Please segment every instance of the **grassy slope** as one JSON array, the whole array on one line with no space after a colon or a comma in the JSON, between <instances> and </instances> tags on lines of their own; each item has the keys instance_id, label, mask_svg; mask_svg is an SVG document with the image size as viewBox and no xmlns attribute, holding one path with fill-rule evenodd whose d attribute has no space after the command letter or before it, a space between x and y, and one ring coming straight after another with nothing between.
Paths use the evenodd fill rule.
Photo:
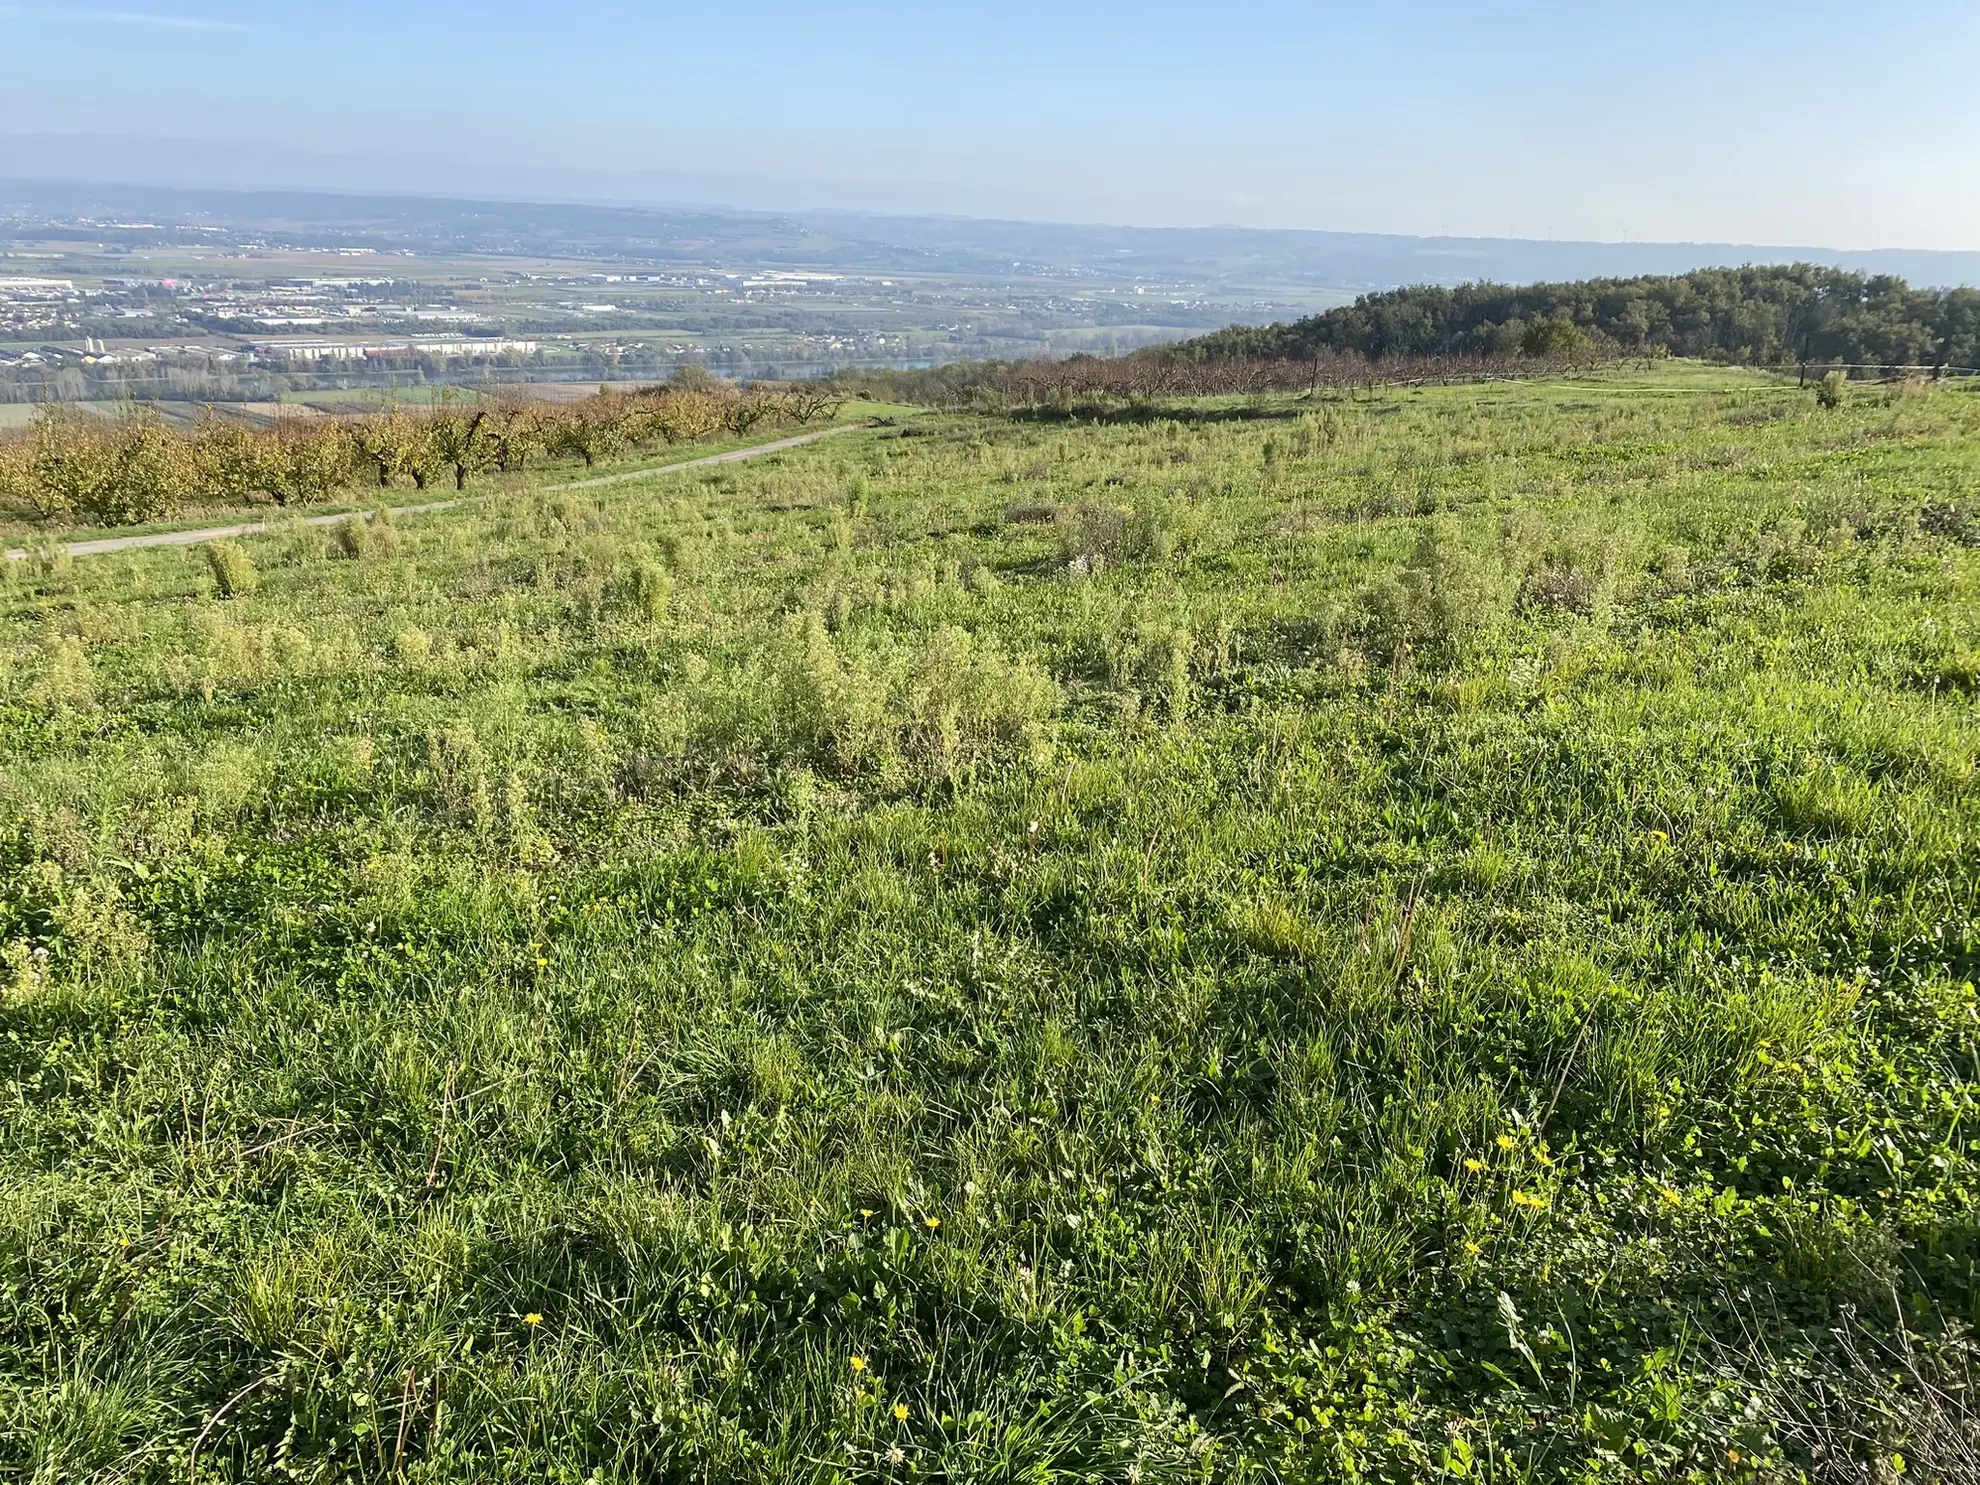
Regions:
<instances>
[{"instance_id":1,"label":"grassy slope","mask_svg":"<svg viewBox=\"0 0 1980 1485\"><path fill-rule=\"evenodd\" d=\"M395 550L334 562L311 537L248 542L264 576L255 596L216 602L200 552L145 552L29 577L3 591L0 934L0 1473L155 1479L213 1478L634 1479L1417 1477L1492 1462L1491 1478L1744 1477L1806 1436L1795 1377L1843 1358L1824 1331L1856 1304L1873 1332L1972 1317L1978 553L1936 508L1980 485L1980 397L1950 392L1822 414L1791 389L1682 371L1644 381L1458 389L1245 418L1073 427L936 419L937 436L866 433L686 481L484 505L402 526Z\"/></svg>"}]
</instances>

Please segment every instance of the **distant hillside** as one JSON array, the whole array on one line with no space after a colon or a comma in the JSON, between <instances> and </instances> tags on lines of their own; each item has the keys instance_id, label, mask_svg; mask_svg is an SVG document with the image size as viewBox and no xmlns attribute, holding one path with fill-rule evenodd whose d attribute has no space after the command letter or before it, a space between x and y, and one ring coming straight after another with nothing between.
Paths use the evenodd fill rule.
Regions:
<instances>
[{"instance_id":1,"label":"distant hillside","mask_svg":"<svg viewBox=\"0 0 1980 1485\"><path fill-rule=\"evenodd\" d=\"M1483 283L1454 287L1420 286L1364 295L1350 305L1293 322L1260 327L1236 326L1170 348L1165 354L1190 359L1234 356L1306 359L1329 355L1498 355L1569 350L1583 342L1627 352L1649 351L1754 364L1806 361L1876 365L1980 367L1980 289L1913 289L1902 277L1868 275L1805 263L1519 286Z\"/></svg>"},{"instance_id":2,"label":"distant hillside","mask_svg":"<svg viewBox=\"0 0 1980 1485\"><path fill-rule=\"evenodd\" d=\"M1688 272L1699 267L1802 262L1936 285L1980 284L1980 252L1713 243L1609 243L1221 227L1156 228L825 210L764 211L733 204L762 194L737 182L671 176L617 177L560 165L555 180L513 180L493 192L495 164L465 170L400 154L388 159L310 157L264 145L0 134L0 219L13 212L93 219L91 239L142 247L147 236L107 225L115 221L251 229L273 244L338 240L397 250L564 256L891 272L923 271L996 277L1044 273L1070 284L1143 283L1151 299L1211 292L1265 301L1231 308L1231 315L1282 313L1401 285L1548 281ZM785 199L802 200L806 193L793 183ZM661 204L726 200L731 206Z\"/></svg>"}]
</instances>

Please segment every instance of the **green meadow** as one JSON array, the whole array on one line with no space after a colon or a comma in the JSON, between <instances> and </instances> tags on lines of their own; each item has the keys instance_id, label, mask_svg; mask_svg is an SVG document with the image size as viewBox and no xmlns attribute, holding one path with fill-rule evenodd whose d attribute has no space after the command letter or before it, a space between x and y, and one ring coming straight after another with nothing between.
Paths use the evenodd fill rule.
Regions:
<instances>
[{"instance_id":1,"label":"green meadow","mask_svg":"<svg viewBox=\"0 0 1980 1485\"><path fill-rule=\"evenodd\" d=\"M1980 912L1980 393L1948 387L1853 388L1838 408L1773 378L1680 365L1650 373L1362 395L908 416L752 462L577 491L505 489L444 513L282 529L232 545L11 563L0 603L0 1474L26 1481L1860 1481L1976 1478L1968 1325L1979 1317L1976 917Z\"/></svg>"}]
</instances>

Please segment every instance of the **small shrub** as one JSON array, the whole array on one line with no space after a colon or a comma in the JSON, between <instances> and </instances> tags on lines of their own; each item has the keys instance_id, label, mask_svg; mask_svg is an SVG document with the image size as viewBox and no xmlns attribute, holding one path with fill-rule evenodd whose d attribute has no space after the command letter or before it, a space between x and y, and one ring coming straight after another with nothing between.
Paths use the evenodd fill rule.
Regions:
<instances>
[{"instance_id":1,"label":"small shrub","mask_svg":"<svg viewBox=\"0 0 1980 1485\"><path fill-rule=\"evenodd\" d=\"M427 735L428 769L434 796L444 818L470 823L484 831L493 820L493 802L488 781L489 760L472 724L464 721L447 728L430 730Z\"/></svg>"},{"instance_id":2,"label":"small shrub","mask_svg":"<svg viewBox=\"0 0 1980 1485\"><path fill-rule=\"evenodd\" d=\"M1008 659L993 640L976 638L950 625L928 636L910 665L896 715L903 715L905 750L935 778L949 780L980 763L1003 762L1032 764L1044 762L1051 750L1050 724L1060 704L1056 685L1025 659Z\"/></svg>"},{"instance_id":3,"label":"small shrub","mask_svg":"<svg viewBox=\"0 0 1980 1485\"><path fill-rule=\"evenodd\" d=\"M699 545L693 537L677 533L667 533L660 537L658 544L663 563L675 574L685 579L692 579L700 574L702 567L702 553Z\"/></svg>"},{"instance_id":4,"label":"small shrub","mask_svg":"<svg viewBox=\"0 0 1980 1485\"><path fill-rule=\"evenodd\" d=\"M1165 563L1174 554L1178 538L1168 503L1156 497L1145 496L1134 502L1129 511L1125 534L1125 555L1131 559Z\"/></svg>"},{"instance_id":5,"label":"small shrub","mask_svg":"<svg viewBox=\"0 0 1980 1485\"><path fill-rule=\"evenodd\" d=\"M1058 519L1061 553L1069 569L1082 575L1098 571L1122 558L1125 551L1128 512L1123 508L1109 505L1083 504L1059 512Z\"/></svg>"},{"instance_id":6,"label":"small shrub","mask_svg":"<svg viewBox=\"0 0 1980 1485\"><path fill-rule=\"evenodd\" d=\"M1551 611L1569 612L1585 616L1592 612L1595 599L1595 583L1588 573L1573 565L1545 565L1530 573L1522 586L1517 607L1523 615Z\"/></svg>"},{"instance_id":7,"label":"small shrub","mask_svg":"<svg viewBox=\"0 0 1980 1485\"><path fill-rule=\"evenodd\" d=\"M293 513L270 524L270 532L277 538L271 545L277 564L284 566L304 566L321 559L324 554L324 542L318 529L307 524L301 516Z\"/></svg>"},{"instance_id":8,"label":"small shrub","mask_svg":"<svg viewBox=\"0 0 1980 1485\"><path fill-rule=\"evenodd\" d=\"M785 622L773 671L772 702L777 732L791 750L819 762L855 768L870 760L883 732L885 699L878 679L849 671L818 614L791 614Z\"/></svg>"},{"instance_id":9,"label":"small shrub","mask_svg":"<svg viewBox=\"0 0 1980 1485\"><path fill-rule=\"evenodd\" d=\"M54 710L82 710L93 706L96 698L96 680L93 666L84 645L73 636L61 636L48 648L43 669L29 691L31 699Z\"/></svg>"},{"instance_id":10,"label":"small shrub","mask_svg":"<svg viewBox=\"0 0 1980 1485\"><path fill-rule=\"evenodd\" d=\"M75 557L66 543L47 541L30 543L26 549L28 553L26 564L37 577L44 579L62 579L74 574Z\"/></svg>"},{"instance_id":11,"label":"small shrub","mask_svg":"<svg viewBox=\"0 0 1980 1485\"><path fill-rule=\"evenodd\" d=\"M580 534L594 533L603 529L606 523L605 513L598 504L564 493L553 498L547 503L547 514L552 522L567 531Z\"/></svg>"},{"instance_id":12,"label":"small shrub","mask_svg":"<svg viewBox=\"0 0 1980 1485\"><path fill-rule=\"evenodd\" d=\"M1511 605L1512 594L1499 564L1488 562L1458 539L1456 529L1437 523L1426 523L1419 534L1416 549L1403 572L1378 578L1364 592L1361 602L1364 632L1376 650L1393 657L1420 650L1444 663L1455 661L1474 636L1493 627Z\"/></svg>"},{"instance_id":13,"label":"small shrub","mask_svg":"<svg viewBox=\"0 0 1980 1485\"><path fill-rule=\"evenodd\" d=\"M674 581L667 569L656 562L642 560L630 563L614 585L613 597L618 607L635 617L657 622L666 615Z\"/></svg>"},{"instance_id":14,"label":"small shrub","mask_svg":"<svg viewBox=\"0 0 1980 1485\"><path fill-rule=\"evenodd\" d=\"M152 945L140 920L127 909L116 884L66 870L54 860L36 860L14 874L9 883L10 906L41 928L42 944L16 939L0 957L7 971L11 994L21 998L49 983L115 983L128 981L141 967Z\"/></svg>"},{"instance_id":15,"label":"small shrub","mask_svg":"<svg viewBox=\"0 0 1980 1485\"><path fill-rule=\"evenodd\" d=\"M1082 574L1095 572L1124 560L1165 561L1174 553L1175 534L1165 503L1149 497L1130 505L1088 503L1057 512L1062 554L1070 571Z\"/></svg>"},{"instance_id":16,"label":"small shrub","mask_svg":"<svg viewBox=\"0 0 1980 1485\"><path fill-rule=\"evenodd\" d=\"M371 524L361 514L352 514L332 527L332 545L334 554L347 560L360 560L372 554L377 545Z\"/></svg>"},{"instance_id":17,"label":"small shrub","mask_svg":"<svg viewBox=\"0 0 1980 1485\"><path fill-rule=\"evenodd\" d=\"M424 630L414 626L409 626L395 633L392 643L394 657L401 666L415 670L422 669L430 662L433 652L432 638Z\"/></svg>"},{"instance_id":18,"label":"small shrub","mask_svg":"<svg viewBox=\"0 0 1980 1485\"><path fill-rule=\"evenodd\" d=\"M1139 625L1119 636L1110 647L1109 668L1117 685L1124 687L1131 710L1139 711L1143 703L1161 706L1172 720L1180 720L1188 714L1193 691L1192 666L1196 649L1195 638L1186 623L1154 623Z\"/></svg>"},{"instance_id":19,"label":"small shrub","mask_svg":"<svg viewBox=\"0 0 1980 1485\"><path fill-rule=\"evenodd\" d=\"M216 541L207 546L206 553L209 569L221 598L233 599L252 593L258 585L258 573L247 550L234 541Z\"/></svg>"},{"instance_id":20,"label":"small shrub","mask_svg":"<svg viewBox=\"0 0 1980 1485\"><path fill-rule=\"evenodd\" d=\"M1849 391L1849 380L1846 374L1839 370L1831 370L1816 385L1815 394L1818 405L1825 409L1833 410L1842 407L1847 399Z\"/></svg>"}]
</instances>

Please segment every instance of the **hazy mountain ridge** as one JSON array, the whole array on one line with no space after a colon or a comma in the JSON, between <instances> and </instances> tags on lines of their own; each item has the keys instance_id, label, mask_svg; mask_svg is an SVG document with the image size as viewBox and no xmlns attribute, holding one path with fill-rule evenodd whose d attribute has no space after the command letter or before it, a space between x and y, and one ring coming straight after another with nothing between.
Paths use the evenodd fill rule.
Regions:
<instances>
[{"instance_id":1,"label":"hazy mountain ridge","mask_svg":"<svg viewBox=\"0 0 1980 1485\"><path fill-rule=\"evenodd\" d=\"M1114 282L1198 282L1229 290L1279 286L1361 292L1418 283L1530 282L1680 273L1698 268L1798 262L1902 277L1919 286L1980 285L1980 254L1894 248L1862 251L1725 243L1597 243L1217 227L1153 228L819 210L776 212L692 206L636 205L299 190L249 190L0 179L0 214L137 219L174 229L208 223L261 229L277 240L314 241L328 231L379 249L562 255L867 271L991 273L1019 268Z\"/></svg>"}]
</instances>

